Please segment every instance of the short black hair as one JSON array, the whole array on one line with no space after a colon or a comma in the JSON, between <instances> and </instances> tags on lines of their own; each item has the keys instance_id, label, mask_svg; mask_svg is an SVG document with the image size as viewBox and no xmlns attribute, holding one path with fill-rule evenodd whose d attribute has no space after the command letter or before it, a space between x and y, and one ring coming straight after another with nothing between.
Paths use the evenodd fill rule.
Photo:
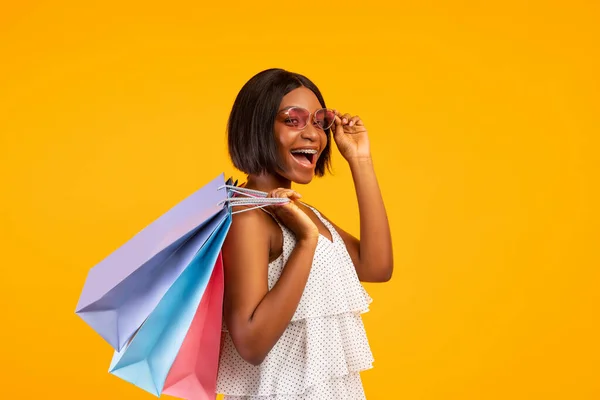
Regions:
<instances>
[{"instance_id":1,"label":"short black hair","mask_svg":"<svg viewBox=\"0 0 600 400\"><path fill-rule=\"evenodd\" d=\"M281 165L278 154L274 136L274 125L278 110L283 97L296 88L305 87L312 91L316 96L322 107L326 107L322 94L316 85L304 75L276 68L262 71L252 77L242 88L235 99L229 118L227 128L229 153L234 166L239 170L247 174L276 173L277 167ZM330 167L330 152L331 132L328 128L325 132L327 137L327 144L315 166L315 175L322 176Z\"/></svg>"}]
</instances>

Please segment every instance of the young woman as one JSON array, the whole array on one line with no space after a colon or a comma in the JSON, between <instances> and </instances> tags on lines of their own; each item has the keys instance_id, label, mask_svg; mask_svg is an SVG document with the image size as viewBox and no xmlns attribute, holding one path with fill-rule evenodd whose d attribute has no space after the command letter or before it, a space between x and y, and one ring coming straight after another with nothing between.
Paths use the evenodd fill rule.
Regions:
<instances>
[{"instance_id":1,"label":"young woman","mask_svg":"<svg viewBox=\"0 0 600 400\"><path fill-rule=\"evenodd\" d=\"M224 328L217 389L226 400L259 398L266 400L332 399L365 399L359 372L371 368L373 360L360 314L367 311L371 300L360 282L386 282L391 278L393 267L392 247L388 220L372 162L367 131L360 117L328 109L318 88L304 76L279 69L270 69L257 74L244 85L234 103L228 123L229 151L235 167L248 174L246 188L267 192L269 197L290 198L290 203L236 214L223 248L225 279ZM292 189L292 183L307 184L316 176L322 176L329 165L332 132L336 145L351 168L360 212L360 240L345 232L313 208L299 201L301 196Z\"/></svg>"}]
</instances>

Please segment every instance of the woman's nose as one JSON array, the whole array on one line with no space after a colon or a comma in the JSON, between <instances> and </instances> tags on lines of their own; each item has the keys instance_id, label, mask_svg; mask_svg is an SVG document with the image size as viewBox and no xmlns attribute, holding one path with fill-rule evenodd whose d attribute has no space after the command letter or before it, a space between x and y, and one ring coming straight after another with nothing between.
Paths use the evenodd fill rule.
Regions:
<instances>
[{"instance_id":1,"label":"woman's nose","mask_svg":"<svg viewBox=\"0 0 600 400\"><path fill-rule=\"evenodd\" d=\"M306 127L301 131L301 137L304 138L308 139L312 141L316 141L317 140L319 135L318 128L313 125L312 123L308 123Z\"/></svg>"}]
</instances>

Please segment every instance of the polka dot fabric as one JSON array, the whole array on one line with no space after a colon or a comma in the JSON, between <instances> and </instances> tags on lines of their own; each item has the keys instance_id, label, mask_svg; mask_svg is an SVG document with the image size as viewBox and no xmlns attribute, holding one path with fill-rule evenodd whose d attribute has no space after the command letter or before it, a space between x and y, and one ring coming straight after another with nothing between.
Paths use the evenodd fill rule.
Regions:
<instances>
[{"instance_id":1,"label":"polka dot fabric","mask_svg":"<svg viewBox=\"0 0 600 400\"><path fill-rule=\"evenodd\" d=\"M326 399L331 400L355 399L366 400L359 373L355 372L339 378L335 378L328 381L323 381L316 385L307 389L303 394L277 394L266 396L224 396L228 400L249 400L253 399L266 400L322 400Z\"/></svg>"},{"instance_id":2,"label":"polka dot fabric","mask_svg":"<svg viewBox=\"0 0 600 400\"><path fill-rule=\"evenodd\" d=\"M309 277L298 307L289 325L263 362L257 366L247 363L238 353L224 325L217 386L218 393L224 394L224 400L240 400L361 399L365 398L359 372L372 367L373 359L360 313L367 312L371 299L359 281L353 264L342 239L329 222L323 218L317 210L312 209L332 234L332 241L320 235ZM268 278L269 290L275 285L296 243L293 233L280 223L283 234L283 252L281 256L269 264Z\"/></svg>"}]
</instances>

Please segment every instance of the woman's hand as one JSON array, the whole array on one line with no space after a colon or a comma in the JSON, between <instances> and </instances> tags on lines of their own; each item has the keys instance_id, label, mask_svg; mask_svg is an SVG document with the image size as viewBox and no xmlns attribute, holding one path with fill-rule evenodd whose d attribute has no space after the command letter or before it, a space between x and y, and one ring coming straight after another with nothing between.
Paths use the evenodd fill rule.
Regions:
<instances>
[{"instance_id":1,"label":"woman's hand","mask_svg":"<svg viewBox=\"0 0 600 400\"><path fill-rule=\"evenodd\" d=\"M318 239L319 233L318 229L314 222L309 218L307 214L298 207L294 202L302 196L291 189L278 188L269 193L267 197L278 198L289 198L290 202L280 205L275 205L267 207L268 210L274 213L279 220L295 234L298 240L313 239Z\"/></svg>"},{"instance_id":2,"label":"woman's hand","mask_svg":"<svg viewBox=\"0 0 600 400\"><path fill-rule=\"evenodd\" d=\"M368 134L367 130L359 116L353 116L347 113L342 115L338 110L336 113L335 122L332 128L333 132L333 136L339 150L343 157L349 162L353 160L366 159L370 159L371 155Z\"/></svg>"}]
</instances>

